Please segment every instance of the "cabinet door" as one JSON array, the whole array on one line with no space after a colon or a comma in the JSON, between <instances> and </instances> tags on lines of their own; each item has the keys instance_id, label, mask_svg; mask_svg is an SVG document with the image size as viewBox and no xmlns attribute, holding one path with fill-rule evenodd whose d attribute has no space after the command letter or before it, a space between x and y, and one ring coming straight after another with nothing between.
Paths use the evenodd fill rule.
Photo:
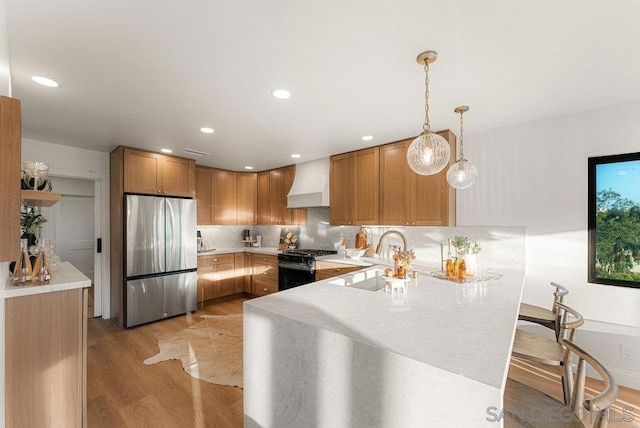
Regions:
<instances>
[{"instance_id":1,"label":"cabinet door","mask_svg":"<svg viewBox=\"0 0 640 428\"><path fill-rule=\"evenodd\" d=\"M241 293L247 291L245 288L247 275L246 268L247 265L245 261L246 259L246 253L234 253L234 293Z\"/></svg>"},{"instance_id":2,"label":"cabinet door","mask_svg":"<svg viewBox=\"0 0 640 428\"><path fill-rule=\"evenodd\" d=\"M269 208L271 224L274 225L278 225L283 224L283 214L286 207L284 189L284 171L283 167L278 169L270 170L270 187Z\"/></svg>"},{"instance_id":3,"label":"cabinet door","mask_svg":"<svg viewBox=\"0 0 640 428\"><path fill-rule=\"evenodd\" d=\"M300 225L298 226L306 225L306 209L302 208L291 209L287 208L288 200L287 196L293 184L295 176L295 165L283 168L284 186L284 199L283 222L284 224L293 225Z\"/></svg>"},{"instance_id":4,"label":"cabinet door","mask_svg":"<svg viewBox=\"0 0 640 428\"><path fill-rule=\"evenodd\" d=\"M271 224L270 207L270 172L268 171L257 173L257 223L260 225L267 225Z\"/></svg>"},{"instance_id":5,"label":"cabinet door","mask_svg":"<svg viewBox=\"0 0 640 428\"><path fill-rule=\"evenodd\" d=\"M240 172L236 174L236 220L238 225L252 225L256 224L257 212L257 173L244 173Z\"/></svg>"},{"instance_id":6,"label":"cabinet door","mask_svg":"<svg viewBox=\"0 0 640 428\"><path fill-rule=\"evenodd\" d=\"M350 218L352 195L351 167L352 163L351 154L347 153L330 157L330 223L333 225L347 225L352 224Z\"/></svg>"},{"instance_id":7,"label":"cabinet door","mask_svg":"<svg viewBox=\"0 0 640 428\"><path fill-rule=\"evenodd\" d=\"M2 96L0 100L0 188L3 189L2 196L2 203L0 203L0 261L13 261L19 253L20 219L21 194L19 185L21 162L21 106L19 100Z\"/></svg>"},{"instance_id":8,"label":"cabinet door","mask_svg":"<svg viewBox=\"0 0 640 428\"><path fill-rule=\"evenodd\" d=\"M214 293L214 289L219 287L215 287L216 279L213 266L203 266L197 268L198 282L198 302L202 302L213 298L218 296Z\"/></svg>"},{"instance_id":9,"label":"cabinet door","mask_svg":"<svg viewBox=\"0 0 640 428\"><path fill-rule=\"evenodd\" d=\"M234 294L235 286L235 263L226 263L224 264L217 265L216 270L217 276L219 283L219 296L221 297L230 295Z\"/></svg>"},{"instance_id":10,"label":"cabinet door","mask_svg":"<svg viewBox=\"0 0 640 428\"><path fill-rule=\"evenodd\" d=\"M380 147L380 224L387 225L409 225L411 214L411 170L408 165L406 155L410 140L384 145Z\"/></svg>"},{"instance_id":11,"label":"cabinet door","mask_svg":"<svg viewBox=\"0 0 640 428\"><path fill-rule=\"evenodd\" d=\"M437 174L428 176L424 176L411 172L411 225L420 226L451 226L455 225L455 189L449 186L446 177L447 168ZM450 165L455 162L456 155L455 144L455 135L448 130L437 133L449 141L451 148L451 156Z\"/></svg>"},{"instance_id":12,"label":"cabinet door","mask_svg":"<svg viewBox=\"0 0 640 428\"><path fill-rule=\"evenodd\" d=\"M213 223L217 225L236 225L236 172L214 169L213 174L214 181L212 186L213 188Z\"/></svg>"},{"instance_id":13,"label":"cabinet door","mask_svg":"<svg viewBox=\"0 0 640 428\"><path fill-rule=\"evenodd\" d=\"M163 156L158 154L149 152L129 149L125 149L124 154L124 162L125 166L124 177L124 192L148 194L162 194L162 160Z\"/></svg>"},{"instance_id":14,"label":"cabinet door","mask_svg":"<svg viewBox=\"0 0 640 428\"><path fill-rule=\"evenodd\" d=\"M353 201L352 224L365 225L374 225L379 224L379 147L374 147L369 149L360 150L353 153L354 158L353 165Z\"/></svg>"},{"instance_id":15,"label":"cabinet door","mask_svg":"<svg viewBox=\"0 0 640 428\"><path fill-rule=\"evenodd\" d=\"M212 224L212 199L211 201L212 191L211 187L212 179L211 169L206 167L196 167L196 189L197 211L197 225L208 225Z\"/></svg>"},{"instance_id":16,"label":"cabinet door","mask_svg":"<svg viewBox=\"0 0 640 428\"><path fill-rule=\"evenodd\" d=\"M188 159L166 156L162 156L162 195L174 196L195 197L195 161Z\"/></svg>"}]
</instances>

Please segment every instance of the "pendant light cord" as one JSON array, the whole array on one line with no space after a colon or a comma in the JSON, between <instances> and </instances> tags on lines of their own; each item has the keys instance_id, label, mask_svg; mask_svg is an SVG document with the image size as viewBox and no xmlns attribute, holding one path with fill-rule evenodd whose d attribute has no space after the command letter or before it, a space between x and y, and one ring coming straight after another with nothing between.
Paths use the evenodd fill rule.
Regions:
<instances>
[{"instance_id":1,"label":"pendant light cord","mask_svg":"<svg viewBox=\"0 0 640 428\"><path fill-rule=\"evenodd\" d=\"M429 73L428 75L429 69L429 60L425 59L424 65L425 77L425 122L423 126L424 133L430 132L429 113Z\"/></svg>"},{"instance_id":2,"label":"pendant light cord","mask_svg":"<svg viewBox=\"0 0 640 428\"><path fill-rule=\"evenodd\" d=\"M463 115L464 111L460 111L460 152L458 160L459 159L460 160L464 158L464 150L463 143L464 135L463 137L464 130L463 119Z\"/></svg>"}]
</instances>

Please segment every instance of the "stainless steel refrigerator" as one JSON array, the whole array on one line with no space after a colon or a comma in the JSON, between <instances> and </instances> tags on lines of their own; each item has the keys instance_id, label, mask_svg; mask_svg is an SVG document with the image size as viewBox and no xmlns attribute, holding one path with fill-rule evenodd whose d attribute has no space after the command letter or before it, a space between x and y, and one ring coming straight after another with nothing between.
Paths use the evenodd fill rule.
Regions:
<instances>
[{"instance_id":1,"label":"stainless steel refrigerator","mask_svg":"<svg viewBox=\"0 0 640 428\"><path fill-rule=\"evenodd\" d=\"M123 326L130 327L196 310L197 300L197 236L196 201L189 199L133 195L125 195L125 227L124 234L125 244L124 267L125 277L123 295Z\"/></svg>"}]
</instances>

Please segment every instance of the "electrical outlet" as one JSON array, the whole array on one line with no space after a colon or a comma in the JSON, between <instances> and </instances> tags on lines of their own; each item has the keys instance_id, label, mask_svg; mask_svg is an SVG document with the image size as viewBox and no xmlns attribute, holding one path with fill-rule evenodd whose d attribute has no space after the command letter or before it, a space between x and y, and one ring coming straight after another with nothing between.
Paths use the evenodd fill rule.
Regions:
<instances>
[{"instance_id":1,"label":"electrical outlet","mask_svg":"<svg viewBox=\"0 0 640 428\"><path fill-rule=\"evenodd\" d=\"M621 344L620 347L620 354L621 358L632 360L636 359L635 358L633 345L629 344Z\"/></svg>"}]
</instances>

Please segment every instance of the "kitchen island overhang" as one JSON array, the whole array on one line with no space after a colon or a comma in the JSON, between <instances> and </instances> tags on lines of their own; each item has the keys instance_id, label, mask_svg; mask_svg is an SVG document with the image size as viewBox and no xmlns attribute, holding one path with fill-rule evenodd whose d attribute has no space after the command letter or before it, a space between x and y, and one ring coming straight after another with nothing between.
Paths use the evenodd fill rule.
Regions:
<instances>
[{"instance_id":1,"label":"kitchen island overhang","mask_svg":"<svg viewBox=\"0 0 640 428\"><path fill-rule=\"evenodd\" d=\"M423 275L408 282L406 293L400 295L336 285L333 278L246 302L244 309L244 402L245 426L318 426L404 426L499 426L492 414L500 411L524 280L524 271L502 269L502 279L484 282L459 284Z\"/></svg>"}]
</instances>

